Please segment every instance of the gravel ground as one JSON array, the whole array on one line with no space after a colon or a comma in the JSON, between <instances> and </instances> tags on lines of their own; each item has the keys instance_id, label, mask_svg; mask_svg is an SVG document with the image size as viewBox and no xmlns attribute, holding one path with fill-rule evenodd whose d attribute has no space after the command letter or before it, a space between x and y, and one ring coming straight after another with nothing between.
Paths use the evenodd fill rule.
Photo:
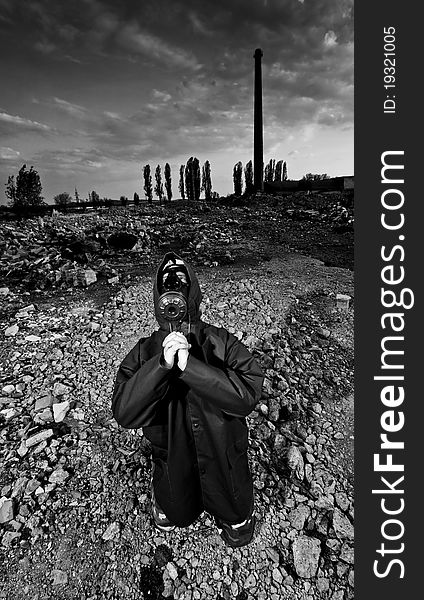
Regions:
<instances>
[{"instance_id":1,"label":"gravel ground","mask_svg":"<svg viewBox=\"0 0 424 600\"><path fill-rule=\"evenodd\" d=\"M250 461L254 479L257 521L255 537L251 545L237 550L226 547L206 513L193 526L167 534L157 533L152 526L149 499L150 447L141 430L127 431L115 424L109 407L117 366L136 341L157 327L151 314L151 277L140 277L127 288L119 289L101 306L88 298L70 302L66 294L19 311L1 327L5 333L1 338L2 386L0 397L0 459L5 464L0 474L0 598L20 600L132 598L229 599L353 599L353 308L337 308L337 293L353 295L353 271L327 267L321 261L293 253L249 267L207 267L196 270L204 293L203 320L229 328L256 356L266 373L262 399L248 419L250 427Z\"/></svg>"}]
</instances>

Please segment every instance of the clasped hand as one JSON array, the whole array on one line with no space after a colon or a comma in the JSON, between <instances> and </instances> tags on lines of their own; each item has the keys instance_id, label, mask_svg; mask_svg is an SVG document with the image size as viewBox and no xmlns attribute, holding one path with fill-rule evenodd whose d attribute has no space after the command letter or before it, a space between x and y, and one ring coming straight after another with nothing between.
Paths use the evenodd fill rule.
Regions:
<instances>
[{"instance_id":1,"label":"clasped hand","mask_svg":"<svg viewBox=\"0 0 424 600\"><path fill-rule=\"evenodd\" d=\"M180 332L174 331L169 334L164 340L162 345L163 347L163 353L165 365L170 369L174 364L176 353L177 355L177 364L180 370L184 371L186 367L189 353L190 345L184 335Z\"/></svg>"}]
</instances>

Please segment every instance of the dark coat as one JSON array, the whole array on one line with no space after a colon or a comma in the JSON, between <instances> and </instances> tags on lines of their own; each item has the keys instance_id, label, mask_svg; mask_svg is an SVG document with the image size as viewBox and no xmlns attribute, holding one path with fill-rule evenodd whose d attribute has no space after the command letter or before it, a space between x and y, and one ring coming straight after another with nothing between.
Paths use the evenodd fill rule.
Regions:
<instances>
[{"instance_id":1,"label":"dark coat","mask_svg":"<svg viewBox=\"0 0 424 600\"><path fill-rule=\"evenodd\" d=\"M190 331L187 336L191 346L186 368L183 372L176 366L168 370L162 363L162 342L169 333L169 324L161 318L157 311L158 291L158 275L155 280L154 289L155 314L161 327L149 337L140 339L121 364L116 379L112 403L113 414L119 424L127 428L143 428L144 435L152 443L152 458L154 463L153 482L157 501L170 520L178 526L188 526L205 510L229 523L237 523L247 518L253 507L253 486L247 458L248 432L245 418L253 409L260 398L263 378L260 368L243 344L225 329L213 326L200 320L201 293L196 276L190 266L185 263L190 278L189 309ZM159 273L169 257L169 253L160 264Z\"/></svg>"}]
</instances>

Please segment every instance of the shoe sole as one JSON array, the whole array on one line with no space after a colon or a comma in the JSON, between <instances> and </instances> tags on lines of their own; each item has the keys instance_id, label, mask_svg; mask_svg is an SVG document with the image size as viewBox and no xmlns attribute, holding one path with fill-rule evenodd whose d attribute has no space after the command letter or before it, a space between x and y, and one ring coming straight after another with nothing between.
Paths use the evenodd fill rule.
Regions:
<instances>
[{"instance_id":1,"label":"shoe sole","mask_svg":"<svg viewBox=\"0 0 424 600\"><path fill-rule=\"evenodd\" d=\"M159 525L155 522L154 524L156 529L162 532L170 532L174 530L175 530L176 527L174 525L170 526L163 526Z\"/></svg>"}]
</instances>

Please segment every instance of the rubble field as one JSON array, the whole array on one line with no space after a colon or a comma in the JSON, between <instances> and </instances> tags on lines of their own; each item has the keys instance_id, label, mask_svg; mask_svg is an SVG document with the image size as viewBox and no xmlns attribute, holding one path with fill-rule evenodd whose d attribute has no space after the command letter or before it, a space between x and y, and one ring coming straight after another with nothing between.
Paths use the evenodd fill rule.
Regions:
<instances>
[{"instance_id":1,"label":"rubble field","mask_svg":"<svg viewBox=\"0 0 424 600\"><path fill-rule=\"evenodd\" d=\"M162 599L313 600L352 600L354 596L353 411L353 205L343 194L296 194L289 196L263 196L248 200L229 198L215 205L151 207L96 213L59 215L19 222L0 221L1 272L0 319L0 598L34 600ZM160 257L171 248L194 265L204 295L202 306L204 320L229 329L253 352L265 372L262 398L248 419L250 431L249 458L254 480L257 524L253 542L242 549L231 549L224 544L206 512L190 527L165 534L155 531L150 514L150 447L141 430L123 430L112 418L110 403L115 375L120 362L137 341L157 327L152 311L152 275Z\"/></svg>"}]
</instances>

